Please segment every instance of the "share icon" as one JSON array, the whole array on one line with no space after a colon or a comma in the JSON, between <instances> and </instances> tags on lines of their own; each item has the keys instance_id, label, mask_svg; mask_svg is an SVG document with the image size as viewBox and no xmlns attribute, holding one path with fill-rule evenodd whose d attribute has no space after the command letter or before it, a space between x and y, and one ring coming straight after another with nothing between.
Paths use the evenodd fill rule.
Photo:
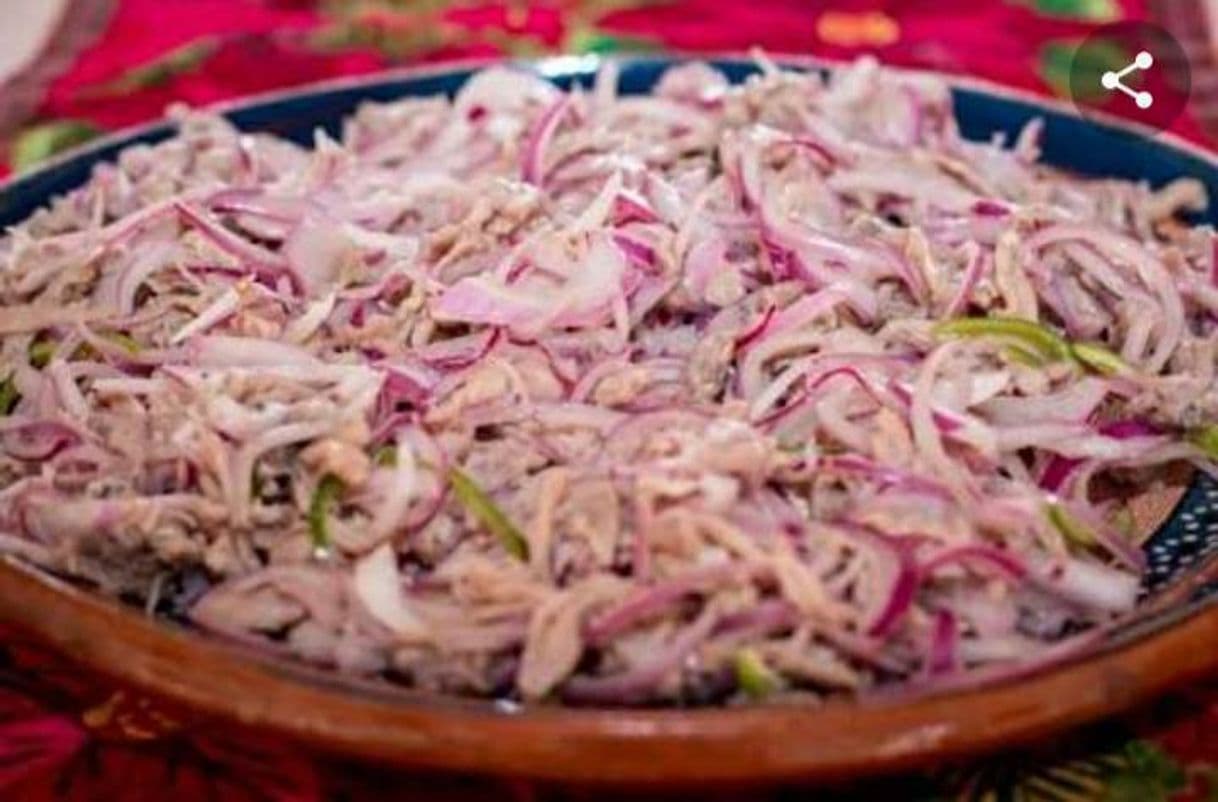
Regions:
<instances>
[{"instance_id":1,"label":"share icon","mask_svg":"<svg viewBox=\"0 0 1218 802\"><path fill-rule=\"evenodd\" d=\"M1131 98L1140 109L1147 109L1153 104L1153 95L1147 91L1135 91L1121 82L1123 77L1137 70L1147 70L1154 64L1154 57L1147 51L1143 50L1138 52L1133 62L1116 72L1112 71L1107 71L1102 74L1100 82L1103 88L1109 90L1117 90Z\"/></svg>"}]
</instances>

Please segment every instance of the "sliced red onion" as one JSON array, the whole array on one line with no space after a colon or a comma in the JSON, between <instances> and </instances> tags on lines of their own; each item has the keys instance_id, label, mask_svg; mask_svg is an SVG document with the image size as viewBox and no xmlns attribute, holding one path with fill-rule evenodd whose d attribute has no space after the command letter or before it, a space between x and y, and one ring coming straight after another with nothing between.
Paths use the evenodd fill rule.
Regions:
<instances>
[{"instance_id":1,"label":"sliced red onion","mask_svg":"<svg viewBox=\"0 0 1218 802\"><path fill-rule=\"evenodd\" d=\"M172 266L181 256L181 249L176 242L150 242L142 247L132 249L123 268L103 275L96 292L98 297L109 301L122 315L132 315L136 310L136 300L141 287L153 275Z\"/></svg>"},{"instance_id":2,"label":"sliced red onion","mask_svg":"<svg viewBox=\"0 0 1218 802\"><path fill-rule=\"evenodd\" d=\"M207 212L188 203L178 202L174 207L181 218L201 233L219 249L233 256L245 267L256 273L265 273L274 277L286 276L295 287L300 282L282 257L237 235L226 228Z\"/></svg>"},{"instance_id":3,"label":"sliced red onion","mask_svg":"<svg viewBox=\"0 0 1218 802\"><path fill-rule=\"evenodd\" d=\"M975 287L982 277L986 263L984 251L975 245L970 250L968 261L958 292L949 303L943 314L948 318L954 317L962 313L968 307Z\"/></svg>"},{"instance_id":4,"label":"sliced red onion","mask_svg":"<svg viewBox=\"0 0 1218 802\"><path fill-rule=\"evenodd\" d=\"M522 155L521 174L524 181L541 187L544 182L545 154L559 126L571 110L571 98L564 93L538 116L528 134Z\"/></svg>"},{"instance_id":5,"label":"sliced red onion","mask_svg":"<svg viewBox=\"0 0 1218 802\"><path fill-rule=\"evenodd\" d=\"M933 675L951 673L958 668L957 647L959 639L959 629L954 615L948 610L938 610L935 614L926 661L927 672Z\"/></svg>"},{"instance_id":6,"label":"sliced red onion","mask_svg":"<svg viewBox=\"0 0 1218 802\"><path fill-rule=\"evenodd\" d=\"M1003 202L990 199L983 199L978 201L973 205L972 210L973 214L985 217L1006 217L1010 215L1012 210L1010 206Z\"/></svg>"},{"instance_id":7,"label":"sliced red onion","mask_svg":"<svg viewBox=\"0 0 1218 802\"><path fill-rule=\"evenodd\" d=\"M27 461L42 461L49 460L62 450L81 442L81 437L73 428L60 422L45 420L23 420L10 417L6 419L0 419L0 445L7 454L16 459Z\"/></svg>"},{"instance_id":8,"label":"sliced red onion","mask_svg":"<svg viewBox=\"0 0 1218 802\"><path fill-rule=\"evenodd\" d=\"M620 674L596 677L577 675L564 684L561 692L564 699L578 704L629 704L644 701L653 693L656 687L668 674L679 669L684 659L708 638L715 626L717 616L708 609L698 619L675 635L661 652L653 656L646 662Z\"/></svg>"},{"instance_id":9,"label":"sliced red onion","mask_svg":"<svg viewBox=\"0 0 1218 802\"><path fill-rule=\"evenodd\" d=\"M714 631L715 636L731 635L738 638L744 636L754 637L763 636L790 629L797 625L800 619L798 611L790 602L782 599L768 599L745 611L724 615L719 621Z\"/></svg>"},{"instance_id":10,"label":"sliced red onion","mask_svg":"<svg viewBox=\"0 0 1218 802\"><path fill-rule=\"evenodd\" d=\"M802 409L815 400L833 379L841 377L849 378L875 401L881 403L880 398L871 379L854 367L841 366L807 371L803 377L805 381L804 386L798 396L781 408L765 416L753 415L758 426L766 430L795 411ZM751 414L766 409L771 398L767 393L762 393L754 404Z\"/></svg>"},{"instance_id":11,"label":"sliced red onion","mask_svg":"<svg viewBox=\"0 0 1218 802\"><path fill-rule=\"evenodd\" d=\"M898 557L899 563L897 571L887 592L887 598L868 626L867 634L873 637L882 638L888 635L897 625L913 605L920 582L919 574L911 562L903 554Z\"/></svg>"},{"instance_id":12,"label":"sliced red onion","mask_svg":"<svg viewBox=\"0 0 1218 802\"><path fill-rule=\"evenodd\" d=\"M383 544L356 563L353 574L353 588L355 596L368 612L380 623L386 627L400 640L422 640L428 636L428 627L416 612L409 605L398 570L396 556L391 545Z\"/></svg>"},{"instance_id":13,"label":"sliced red onion","mask_svg":"<svg viewBox=\"0 0 1218 802\"><path fill-rule=\"evenodd\" d=\"M923 563L920 570L923 576L931 577L939 567L961 563L973 566L983 565L1012 581L1019 582L1027 576L1028 570L1018 557L994 546L986 545L963 545L946 548L934 554Z\"/></svg>"},{"instance_id":14,"label":"sliced red onion","mask_svg":"<svg viewBox=\"0 0 1218 802\"><path fill-rule=\"evenodd\" d=\"M1216 288L1218 288L1218 235L1212 235L1211 239L1210 260L1211 258L1210 283Z\"/></svg>"},{"instance_id":15,"label":"sliced red onion","mask_svg":"<svg viewBox=\"0 0 1218 802\"><path fill-rule=\"evenodd\" d=\"M876 463L860 455L845 454L820 458L816 464L816 470L834 474L858 476L878 484L882 488L892 488L926 494L947 500L952 497L948 489L934 480L912 472Z\"/></svg>"},{"instance_id":16,"label":"sliced red onion","mask_svg":"<svg viewBox=\"0 0 1218 802\"><path fill-rule=\"evenodd\" d=\"M284 241L295 224L307 213L309 203L301 199L270 195L259 189L247 188L233 188L219 191L208 200L207 207L213 212L223 215L230 215L237 226L263 240L272 241Z\"/></svg>"},{"instance_id":17,"label":"sliced red onion","mask_svg":"<svg viewBox=\"0 0 1218 802\"><path fill-rule=\"evenodd\" d=\"M749 327L736 336L735 343L737 351L744 351L757 339L768 332L770 326L777 312L777 307L770 303Z\"/></svg>"},{"instance_id":18,"label":"sliced red onion","mask_svg":"<svg viewBox=\"0 0 1218 802\"><path fill-rule=\"evenodd\" d=\"M923 577L908 547L865 525L843 523L845 529L856 542L865 547L865 553L872 571L870 578L876 593L873 598L864 600L865 616L865 632L869 637L883 639L893 631L913 606Z\"/></svg>"},{"instance_id":19,"label":"sliced red onion","mask_svg":"<svg viewBox=\"0 0 1218 802\"><path fill-rule=\"evenodd\" d=\"M979 405L978 409L992 424L1017 425L1042 423L1050 421L1078 424L1085 422L1114 389L1113 384L1107 380L1089 376L1084 377L1060 391L1039 396L1000 396L986 400Z\"/></svg>"},{"instance_id":20,"label":"sliced red onion","mask_svg":"<svg viewBox=\"0 0 1218 802\"><path fill-rule=\"evenodd\" d=\"M971 424L964 416L947 409L939 405L933 405L932 410L933 420L939 431L945 434L957 433ZM889 386L892 394L900 403L906 411L911 406L914 392L913 386L905 382L891 380Z\"/></svg>"},{"instance_id":21,"label":"sliced red onion","mask_svg":"<svg viewBox=\"0 0 1218 802\"><path fill-rule=\"evenodd\" d=\"M1139 243L1126 236L1097 227L1060 223L1042 229L1026 241L1023 246L1026 251L1034 253L1054 244L1073 241L1083 241L1111 259L1122 262L1136 270L1144 286L1155 293L1163 307L1164 317L1161 332L1153 352L1146 360L1146 368L1153 373L1161 370L1180 342L1186 329L1185 315L1181 296L1164 264Z\"/></svg>"},{"instance_id":22,"label":"sliced red onion","mask_svg":"<svg viewBox=\"0 0 1218 802\"><path fill-rule=\"evenodd\" d=\"M256 463L265 453L281 447L309 441L324 435L334 427L331 420L288 423L268 430L245 444L232 455L227 489L227 495L233 520L239 526L247 524L249 516L249 508L252 491L253 471Z\"/></svg>"},{"instance_id":23,"label":"sliced red onion","mask_svg":"<svg viewBox=\"0 0 1218 802\"><path fill-rule=\"evenodd\" d=\"M309 214L302 218L290 231L284 241L278 258L285 260L306 294L316 297L322 294L334 284L344 260L353 250L353 242L345 235L342 224L318 215Z\"/></svg>"},{"instance_id":24,"label":"sliced red onion","mask_svg":"<svg viewBox=\"0 0 1218 802\"><path fill-rule=\"evenodd\" d=\"M649 245L637 239L619 232L613 235L613 242L621 250L623 254L633 265L650 272L656 265L656 255L654 249Z\"/></svg>"},{"instance_id":25,"label":"sliced red onion","mask_svg":"<svg viewBox=\"0 0 1218 802\"><path fill-rule=\"evenodd\" d=\"M440 376L427 368L401 363L381 363L380 368L385 372L385 379L381 387L381 393L378 403L383 411L387 412L391 410L400 402L407 402L420 409L432 395L440 380Z\"/></svg>"},{"instance_id":26,"label":"sliced red onion","mask_svg":"<svg viewBox=\"0 0 1218 802\"><path fill-rule=\"evenodd\" d=\"M821 142L808 135L799 135L792 138L789 142L815 157L818 164L822 169L828 169L839 163L839 159Z\"/></svg>"},{"instance_id":27,"label":"sliced red onion","mask_svg":"<svg viewBox=\"0 0 1218 802\"><path fill-rule=\"evenodd\" d=\"M857 265L865 269L869 263L873 264L868 256L852 246L837 242L827 237L795 230L792 222L777 222L777 212L772 212L763 217L763 240L769 249L779 279L796 278L816 290L832 285L847 294L851 309L866 322L873 320L878 311L878 301L874 292L860 281L848 275L845 267Z\"/></svg>"},{"instance_id":28,"label":"sliced red onion","mask_svg":"<svg viewBox=\"0 0 1218 802\"><path fill-rule=\"evenodd\" d=\"M56 358L50 363L45 370L59 400L60 406L72 419L82 423L86 422L90 416L90 408L77 383L73 367L63 360Z\"/></svg>"},{"instance_id":29,"label":"sliced red onion","mask_svg":"<svg viewBox=\"0 0 1218 802\"><path fill-rule=\"evenodd\" d=\"M1093 562L1067 557L1062 557L1051 560L1045 560L1032 567L1032 575L1038 585L1048 591L1085 607L1105 613L1123 613L1133 609L1139 594L1140 586L1139 578L1135 575Z\"/></svg>"},{"instance_id":30,"label":"sliced red onion","mask_svg":"<svg viewBox=\"0 0 1218 802\"><path fill-rule=\"evenodd\" d=\"M621 189L616 195L612 209L612 224L618 228L634 222L651 223L660 221L660 217L644 197L628 189Z\"/></svg>"},{"instance_id":31,"label":"sliced red onion","mask_svg":"<svg viewBox=\"0 0 1218 802\"><path fill-rule=\"evenodd\" d=\"M47 306L31 304L25 305L4 306L0 319L0 335L30 333L45 329L78 325L104 320L113 316L112 311L83 305L64 305Z\"/></svg>"},{"instance_id":32,"label":"sliced red onion","mask_svg":"<svg viewBox=\"0 0 1218 802\"><path fill-rule=\"evenodd\" d=\"M1041 645L1030 653L1026 648L1017 662L1004 662L996 665L979 667L970 666L969 670L943 674L931 679L894 686L879 687L871 692L871 697L891 701L919 698L931 694L951 691L962 692L967 690L1013 682L1085 655L1103 640L1104 630L1096 628L1049 645Z\"/></svg>"},{"instance_id":33,"label":"sliced red onion","mask_svg":"<svg viewBox=\"0 0 1218 802\"><path fill-rule=\"evenodd\" d=\"M1143 419L1127 419L1129 420L1112 421L1098 426L1099 433L1105 436L1120 440L1147 437L1158 437L1164 435L1164 430L1153 422Z\"/></svg>"},{"instance_id":34,"label":"sliced red onion","mask_svg":"<svg viewBox=\"0 0 1218 802\"><path fill-rule=\"evenodd\" d=\"M416 354L433 370L446 371L461 370L481 361L492 351L501 338L502 332L499 328L492 328L482 333L454 338L417 349Z\"/></svg>"},{"instance_id":35,"label":"sliced red onion","mask_svg":"<svg viewBox=\"0 0 1218 802\"><path fill-rule=\"evenodd\" d=\"M236 286L228 289L192 320L172 335L169 340L169 344L177 345L196 335L205 333L231 316L240 308L242 301L242 293Z\"/></svg>"},{"instance_id":36,"label":"sliced red onion","mask_svg":"<svg viewBox=\"0 0 1218 802\"><path fill-rule=\"evenodd\" d=\"M699 570L638 590L615 607L600 613L589 621L584 629L585 635L590 644L597 645L606 642L619 633L649 619L669 611L671 607L685 598L728 583L742 575L737 565L725 564Z\"/></svg>"},{"instance_id":37,"label":"sliced red onion","mask_svg":"<svg viewBox=\"0 0 1218 802\"><path fill-rule=\"evenodd\" d=\"M303 314L293 320L285 327L282 340L297 345L301 345L319 332L334 310L337 297L335 293L331 292L318 299L311 301Z\"/></svg>"},{"instance_id":38,"label":"sliced red onion","mask_svg":"<svg viewBox=\"0 0 1218 802\"><path fill-rule=\"evenodd\" d=\"M1068 458L1057 455L1053 455L1046 464L1038 481L1038 485L1044 490L1055 493L1061 493L1067 481L1077 468L1086 461L1082 459Z\"/></svg>"},{"instance_id":39,"label":"sliced red onion","mask_svg":"<svg viewBox=\"0 0 1218 802\"><path fill-rule=\"evenodd\" d=\"M727 259L727 242L720 237L713 235L699 238L693 245L686 257L683 284L696 299L708 301L708 291L711 284L729 271L735 273L735 268Z\"/></svg>"},{"instance_id":40,"label":"sliced red onion","mask_svg":"<svg viewBox=\"0 0 1218 802\"><path fill-rule=\"evenodd\" d=\"M1000 450L1011 451L1029 447L1040 448L1062 456L1074 458L1092 458L1104 460L1118 460L1135 459L1165 442L1164 436L1142 435L1120 438L1107 436L1097 432L1087 425L1046 423L1038 425L995 427Z\"/></svg>"},{"instance_id":41,"label":"sliced red onion","mask_svg":"<svg viewBox=\"0 0 1218 802\"><path fill-rule=\"evenodd\" d=\"M293 366L305 367L319 363L315 356L303 348L278 341L225 335L204 335L193 338L187 345L193 366L204 368L247 368Z\"/></svg>"},{"instance_id":42,"label":"sliced red onion","mask_svg":"<svg viewBox=\"0 0 1218 802\"><path fill-rule=\"evenodd\" d=\"M552 327L589 327L604 323L609 318L614 299L622 294L627 267L620 251L607 238L597 237L590 245L579 269L560 287L525 287L520 284L506 286L494 279L484 275L463 279L448 289L431 308L436 319L509 327L520 336L528 337Z\"/></svg>"},{"instance_id":43,"label":"sliced red onion","mask_svg":"<svg viewBox=\"0 0 1218 802\"><path fill-rule=\"evenodd\" d=\"M1147 569L1147 558L1144 551L1112 528L1100 513L1084 501L1058 501L1069 515L1086 527L1098 544L1112 555L1116 560L1129 569L1140 574Z\"/></svg>"},{"instance_id":44,"label":"sliced red onion","mask_svg":"<svg viewBox=\"0 0 1218 802\"><path fill-rule=\"evenodd\" d=\"M572 389L569 397L571 401L581 402L587 400L599 382L606 377L628 367L631 363L627 356L614 355L593 366L583 375Z\"/></svg>"},{"instance_id":45,"label":"sliced red onion","mask_svg":"<svg viewBox=\"0 0 1218 802\"><path fill-rule=\"evenodd\" d=\"M782 309L773 321L773 325L765 332L771 336L801 328L810 322L828 313L840 304L847 303L850 299L847 288L839 284L834 284L798 300L792 304Z\"/></svg>"}]
</instances>

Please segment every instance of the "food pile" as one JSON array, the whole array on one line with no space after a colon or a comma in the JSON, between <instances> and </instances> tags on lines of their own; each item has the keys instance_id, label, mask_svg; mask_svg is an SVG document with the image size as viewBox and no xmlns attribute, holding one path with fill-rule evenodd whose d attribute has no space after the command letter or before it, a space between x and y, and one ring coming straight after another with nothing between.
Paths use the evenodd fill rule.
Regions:
<instances>
[{"instance_id":1,"label":"food pile","mask_svg":"<svg viewBox=\"0 0 1218 802\"><path fill-rule=\"evenodd\" d=\"M1125 499L1152 487L1165 465L1184 461L1215 470L1215 234L1181 221L1207 201L1189 178L1162 187L1078 177L1038 164L1039 122L1011 141L968 142L959 135L945 84L859 62L833 77L782 71L762 59L759 73L738 87L701 62L672 67L648 96L619 96L612 64L587 88L564 92L528 73L497 66L474 75L456 95L363 105L336 140L319 131L312 149L235 129L221 117L181 112L178 136L155 146L135 146L0 240L0 549L177 620L319 666L439 692L592 705L770 702L987 680L1054 660L1135 608L1145 564Z\"/></svg>"}]
</instances>

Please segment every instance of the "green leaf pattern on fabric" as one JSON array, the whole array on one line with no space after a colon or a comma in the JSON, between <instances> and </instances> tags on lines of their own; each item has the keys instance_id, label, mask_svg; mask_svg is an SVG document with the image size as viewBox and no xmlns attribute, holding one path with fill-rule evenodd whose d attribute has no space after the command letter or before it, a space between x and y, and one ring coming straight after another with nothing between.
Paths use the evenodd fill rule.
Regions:
<instances>
[{"instance_id":1,"label":"green leaf pattern on fabric","mask_svg":"<svg viewBox=\"0 0 1218 802\"><path fill-rule=\"evenodd\" d=\"M101 132L89 123L78 120L58 120L34 125L25 129L16 136L10 148L9 159L15 170L22 171L60 152L90 140Z\"/></svg>"},{"instance_id":2,"label":"green leaf pattern on fabric","mask_svg":"<svg viewBox=\"0 0 1218 802\"><path fill-rule=\"evenodd\" d=\"M1034 757L999 757L973 767L949 772L940 778L949 798L961 802L1169 802L1188 785L1188 774L1178 762L1150 742L1134 739L1121 746L1058 762Z\"/></svg>"},{"instance_id":3,"label":"green leaf pattern on fabric","mask_svg":"<svg viewBox=\"0 0 1218 802\"><path fill-rule=\"evenodd\" d=\"M605 54L623 52L644 52L658 49L658 44L646 38L607 33L592 27L579 27L571 30L565 38L563 49L569 52L599 54Z\"/></svg>"},{"instance_id":4,"label":"green leaf pattern on fabric","mask_svg":"<svg viewBox=\"0 0 1218 802\"><path fill-rule=\"evenodd\" d=\"M1066 97L1070 96L1070 76L1073 69L1081 69L1097 75L1108 69L1119 70L1133 59L1127 51L1115 43L1101 40L1082 46L1075 40L1050 41L1042 47L1040 54L1040 69L1042 77L1055 93ZM1094 90L1096 97L1106 91L1097 83ZM1084 60L1088 63L1076 67L1076 60Z\"/></svg>"},{"instance_id":5,"label":"green leaf pattern on fabric","mask_svg":"<svg viewBox=\"0 0 1218 802\"><path fill-rule=\"evenodd\" d=\"M1113 0L1036 0L1035 7L1038 12L1050 16L1068 17L1093 21L1111 21L1120 17L1120 6Z\"/></svg>"}]
</instances>

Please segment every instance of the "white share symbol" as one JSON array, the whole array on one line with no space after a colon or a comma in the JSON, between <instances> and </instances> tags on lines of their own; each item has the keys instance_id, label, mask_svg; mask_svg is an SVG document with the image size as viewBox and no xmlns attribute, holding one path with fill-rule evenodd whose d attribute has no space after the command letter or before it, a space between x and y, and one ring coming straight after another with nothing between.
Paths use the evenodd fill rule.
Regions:
<instances>
[{"instance_id":1,"label":"white share symbol","mask_svg":"<svg viewBox=\"0 0 1218 802\"><path fill-rule=\"evenodd\" d=\"M1135 70L1147 70L1154 64L1153 56L1148 51L1140 51L1136 56L1133 62L1117 72L1107 71L1102 74L1100 83L1102 87L1108 90L1116 89L1134 100L1135 104L1141 109L1148 109L1153 104L1153 97L1151 93L1145 90L1136 92L1124 84L1121 79Z\"/></svg>"}]
</instances>

